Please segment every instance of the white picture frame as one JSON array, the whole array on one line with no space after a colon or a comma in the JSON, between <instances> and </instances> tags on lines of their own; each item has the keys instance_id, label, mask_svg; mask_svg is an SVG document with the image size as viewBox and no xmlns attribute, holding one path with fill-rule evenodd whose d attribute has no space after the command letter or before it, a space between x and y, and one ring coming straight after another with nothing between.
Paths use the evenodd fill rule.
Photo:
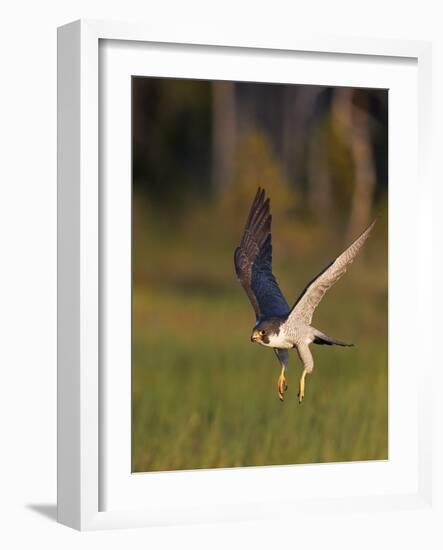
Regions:
<instances>
[{"instance_id":1,"label":"white picture frame","mask_svg":"<svg viewBox=\"0 0 443 550\"><path fill-rule=\"evenodd\" d=\"M398 271L407 254L421 267L411 275L411 303L416 305L416 318L431 318L430 268L432 264L431 225L432 188L428 155L431 138L431 48L430 43L303 35L257 40L212 38L174 33L168 36L141 25L95 21L76 21L58 30L58 281L58 521L80 530L273 517L295 512L366 510L431 509L433 495L431 430L432 405L426 389L432 386L432 348L427 346L417 378L413 353L395 358L396 363L406 361L404 390L414 392L417 404L410 421L415 428L409 463L391 461L387 466L374 464L367 470L360 466L344 478L340 477L349 464L321 466L314 473L305 465L304 478L316 478L328 491L317 490L307 483L300 498L291 490L301 486L292 466L268 468L264 485L256 485L260 468L210 471L161 473L150 477L131 476L130 470L120 476L127 463L127 454L119 454L118 446L128 448L127 401L112 420L114 439L110 447L106 426L108 396L119 387L127 390L127 378L103 386L103 354L100 345L103 327L103 304L108 298L108 282L102 285L109 258L103 256L109 227L101 220L104 207L109 215L124 204L125 196L105 195L100 173L103 151L99 122L103 107L99 87L102 65L113 63L117 70L106 73L114 76L135 74L127 57L136 57L131 48L155 45L157 54L161 55L162 45L172 47L177 56L193 43L197 58L202 53L210 66L215 47L233 60L255 55L273 58L282 72L291 55L297 53L323 59L326 68L333 58L349 63L363 63L368 73L376 66L379 77L389 85L390 71L403 65L414 65L414 76L405 75L418 83L418 90L412 90L408 101L414 101L418 119L411 122L412 135L404 138L407 155L406 168L417 168L421 194L417 204L417 222L408 227L411 246L396 249L403 217L407 212L407 193L390 229L392 255L390 268ZM180 71L171 64L170 73L165 67L163 76L198 76L204 62L197 59L195 67L185 63ZM285 476L288 492L281 498L271 490L278 476ZM230 485L242 487L248 498L242 501L231 490L221 491ZM99 50L105 42L117 44L115 57ZM390 332L400 333L401 315L390 322ZM400 167L394 179L416 177ZM111 499L104 499L104 487L114 483ZM372 479L382 480L376 491L368 490ZM195 504L188 497L180 503L178 494L195 494ZM369 480L368 487L355 490L362 478ZM383 492L383 479L397 480ZM389 64L382 77L377 61ZM389 200L401 201L394 188ZM124 88L121 95L106 99L118 101L125 98ZM357 70L350 85L359 85ZM399 127L401 110L392 123ZM398 412L404 402L399 391ZM123 236L121 253L128 247ZM147 63L142 53L137 54L142 63ZM147 503L139 502L148 491ZM123 119L118 126L119 130L126 127ZM245 71L245 65L238 64L238 71ZM138 496L129 486L137 485ZM169 495L168 499L159 499L161 493ZM101 85L110 84L105 75ZM231 73L233 80L243 73ZM337 78L341 77L330 74L322 78ZM215 490L220 496L211 500ZM398 432L390 430L390 439ZM117 458L107 462L109 454ZM257 77L251 73L245 80Z\"/></svg>"}]
</instances>

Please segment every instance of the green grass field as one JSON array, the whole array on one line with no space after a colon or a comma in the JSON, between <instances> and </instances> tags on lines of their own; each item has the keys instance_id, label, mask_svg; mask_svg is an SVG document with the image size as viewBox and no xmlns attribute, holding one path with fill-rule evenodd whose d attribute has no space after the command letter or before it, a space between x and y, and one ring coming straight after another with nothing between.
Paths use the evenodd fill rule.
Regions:
<instances>
[{"instance_id":1,"label":"green grass field","mask_svg":"<svg viewBox=\"0 0 443 550\"><path fill-rule=\"evenodd\" d=\"M160 224L151 232L135 219L132 388L133 392L132 468L134 472L187 469L360 460L386 459L388 454L387 367L387 246L384 226L380 223L366 250L340 282L328 293L318 308L312 324L329 335L356 343L354 348L311 346L315 362L314 372L307 379L305 400L300 406L296 397L301 369L296 352L291 352L286 399L282 404L277 397L278 363L272 350L250 343L250 333L254 322L253 311L233 273L232 254L238 229L224 232L205 224L204 238L196 239L195 234L202 226L196 214L195 231L162 231ZM281 226L282 247L275 250L275 271L289 302L293 301L304 286L344 245L341 241L328 242L322 247L310 247L308 228L302 236L299 227L286 230ZM277 226L275 242L279 239Z\"/></svg>"}]
</instances>

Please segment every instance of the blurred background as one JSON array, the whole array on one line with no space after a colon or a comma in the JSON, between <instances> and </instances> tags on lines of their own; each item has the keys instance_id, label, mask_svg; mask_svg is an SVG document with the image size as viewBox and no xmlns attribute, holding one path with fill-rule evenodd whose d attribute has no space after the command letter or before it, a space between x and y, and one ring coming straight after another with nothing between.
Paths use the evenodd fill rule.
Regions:
<instances>
[{"instance_id":1,"label":"blurred background","mask_svg":"<svg viewBox=\"0 0 443 550\"><path fill-rule=\"evenodd\" d=\"M133 77L132 85L133 171L133 257L132 470L147 471L361 460L388 458L387 353L388 92L384 90L295 85L185 80ZM264 187L271 198L273 217L273 270L290 305L294 302L305 285L377 217L377 225L365 248L342 280L328 293L315 313L313 325L331 336L356 343L354 348L311 346L316 366L308 379L304 404L298 405L297 390L301 368L295 351L291 354L288 372L288 391L282 404L277 397L277 379L280 368L272 350L249 343L255 313L234 274L233 253L240 240L247 214L258 185Z\"/></svg>"}]
</instances>

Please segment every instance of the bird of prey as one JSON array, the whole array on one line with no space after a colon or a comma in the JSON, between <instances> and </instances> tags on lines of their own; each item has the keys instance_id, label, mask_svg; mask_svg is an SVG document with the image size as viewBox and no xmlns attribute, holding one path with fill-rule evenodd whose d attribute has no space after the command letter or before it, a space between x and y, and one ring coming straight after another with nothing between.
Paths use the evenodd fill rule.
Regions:
<instances>
[{"instance_id":1,"label":"bird of prey","mask_svg":"<svg viewBox=\"0 0 443 550\"><path fill-rule=\"evenodd\" d=\"M289 357L289 350L295 347L303 367L299 385L298 397L300 404L304 398L306 373L312 373L314 362L309 348L310 344L348 346L352 345L326 335L311 325L313 314L325 294L344 274L367 239L374 225L375 221L341 254L322 271L308 284L291 308L286 301L272 272L272 247L270 199L265 197L265 191L259 187L248 216L240 246L235 249L234 262L236 274L254 309L256 317L256 322L252 332L251 341L274 349L281 366L281 372L278 381L278 395L282 402L287 389L286 373Z\"/></svg>"}]
</instances>

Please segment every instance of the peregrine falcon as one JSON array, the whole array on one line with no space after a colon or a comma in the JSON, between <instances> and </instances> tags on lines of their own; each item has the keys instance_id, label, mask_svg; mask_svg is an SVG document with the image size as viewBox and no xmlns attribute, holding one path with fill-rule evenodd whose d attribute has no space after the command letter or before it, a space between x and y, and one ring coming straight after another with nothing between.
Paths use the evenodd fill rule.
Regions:
<instances>
[{"instance_id":1,"label":"peregrine falcon","mask_svg":"<svg viewBox=\"0 0 443 550\"><path fill-rule=\"evenodd\" d=\"M287 389L286 373L289 357L289 350L295 347L303 367L303 371L300 379L298 396L300 404L304 398L306 374L311 373L315 364L309 348L310 344L348 346L352 345L326 335L311 325L313 315L316 308L329 288L341 278L367 239L374 226L375 221L341 254L322 271L306 286L293 306L288 305L272 272L272 247L270 199L265 197L265 191L259 187L249 213L240 246L235 249L234 262L236 274L254 309L256 318L251 337L251 341L274 349L281 366L281 372L278 381L278 396L282 402Z\"/></svg>"}]
</instances>

